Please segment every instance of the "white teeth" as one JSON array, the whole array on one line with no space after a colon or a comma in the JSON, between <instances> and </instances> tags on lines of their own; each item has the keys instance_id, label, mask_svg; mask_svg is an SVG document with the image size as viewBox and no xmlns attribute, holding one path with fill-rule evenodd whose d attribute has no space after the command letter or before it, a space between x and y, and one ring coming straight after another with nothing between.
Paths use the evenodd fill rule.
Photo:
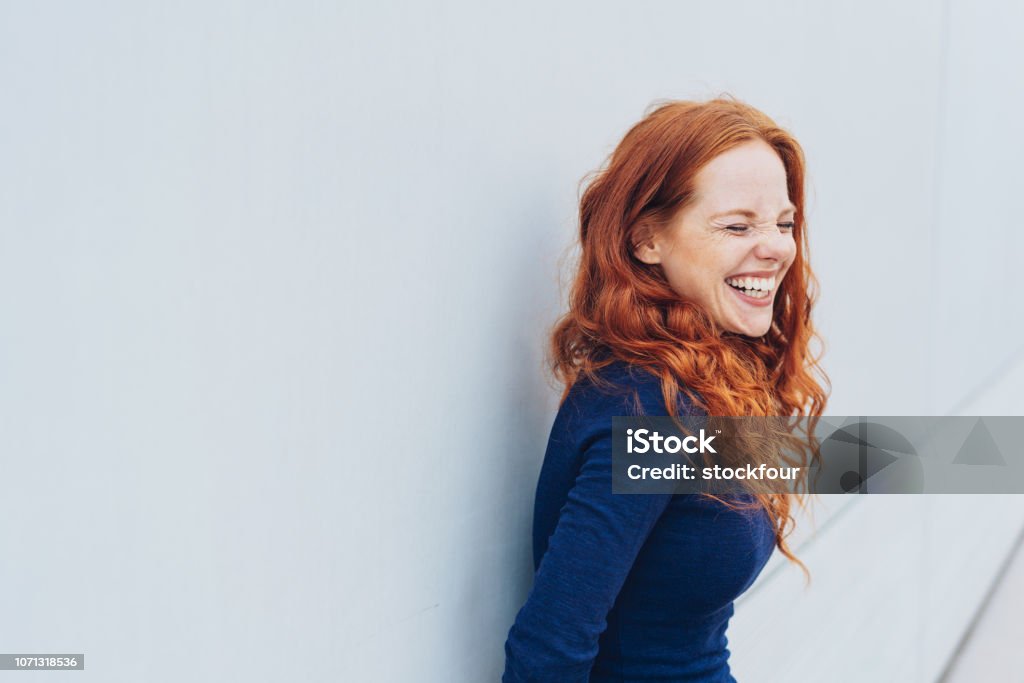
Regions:
<instances>
[{"instance_id":1,"label":"white teeth","mask_svg":"<svg viewBox=\"0 0 1024 683\"><path fill-rule=\"evenodd\" d=\"M762 292L766 293L775 289L776 281L776 277L764 278L758 278L745 277L741 278L727 278L726 283L734 287L746 290L748 294L751 292Z\"/></svg>"}]
</instances>

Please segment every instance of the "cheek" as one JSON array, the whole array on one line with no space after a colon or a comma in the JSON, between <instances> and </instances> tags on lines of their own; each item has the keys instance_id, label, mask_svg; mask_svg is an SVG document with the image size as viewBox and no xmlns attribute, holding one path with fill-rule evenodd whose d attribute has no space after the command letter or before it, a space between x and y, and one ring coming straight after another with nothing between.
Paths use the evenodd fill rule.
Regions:
<instances>
[{"instance_id":1,"label":"cheek","mask_svg":"<svg viewBox=\"0 0 1024 683\"><path fill-rule=\"evenodd\" d=\"M689 263L675 263L673 268L666 268L666 275L670 286L676 294L684 298L694 300L703 300L706 296L706 288L705 283L708 279L697 264Z\"/></svg>"},{"instance_id":2,"label":"cheek","mask_svg":"<svg viewBox=\"0 0 1024 683\"><path fill-rule=\"evenodd\" d=\"M677 247L671 252L671 257L665 260L662 265L665 275L674 289L692 290L699 279L698 274L704 266L701 252Z\"/></svg>"},{"instance_id":3,"label":"cheek","mask_svg":"<svg viewBox=\"0 0 1024 683\"><path fill-rule=\"evenodd\" d=\"M795 259L797 252L797 245L795 239L791 237L787 243L787 265L791 264Z\"/></svg>"}]
</instances>

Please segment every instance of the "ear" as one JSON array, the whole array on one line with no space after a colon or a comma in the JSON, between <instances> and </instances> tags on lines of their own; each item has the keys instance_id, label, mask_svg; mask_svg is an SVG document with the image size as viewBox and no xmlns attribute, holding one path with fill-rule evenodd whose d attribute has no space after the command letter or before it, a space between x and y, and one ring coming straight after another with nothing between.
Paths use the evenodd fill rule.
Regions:
<instances>
[{"instance_id":1,"label":"ear","mask_svg":"<svg viewBox=\"0 0 1024 683\"><path fill-rule=\"evenodd\" d=\"M657 238L650 226L644 225L638 226L633 237L633 254L637 259L646 264L653 265L662 263L661 244L661 240Z\"/></svg>"}]
</instances>

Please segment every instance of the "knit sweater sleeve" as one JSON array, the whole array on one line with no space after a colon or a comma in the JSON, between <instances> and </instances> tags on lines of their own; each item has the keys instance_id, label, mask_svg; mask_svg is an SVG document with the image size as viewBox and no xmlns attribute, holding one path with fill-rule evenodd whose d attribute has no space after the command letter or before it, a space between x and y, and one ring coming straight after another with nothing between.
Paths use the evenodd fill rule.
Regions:
<instances>
[{"instance_id":1,"label":"knit sweater sleeve","mask_svg":"<svg viewBox=\"0 0 1024 683\"><path fill-rule=\"evenodd\" d=\"M506 662L502 683L563 683L586 682L598 651L599 636L607 627L606 619L640 550L671 498L671 494L612 494L612 436L610 415L590 415L573 435L580 439L581 463L535 575L533 588L509 632L505 646Z\"/></svg>"}]
</instances>

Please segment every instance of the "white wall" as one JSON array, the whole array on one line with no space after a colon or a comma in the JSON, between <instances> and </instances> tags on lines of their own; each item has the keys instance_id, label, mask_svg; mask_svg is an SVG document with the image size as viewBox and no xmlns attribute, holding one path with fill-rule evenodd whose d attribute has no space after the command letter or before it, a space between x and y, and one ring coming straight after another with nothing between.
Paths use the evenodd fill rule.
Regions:
<instances>
[{"instance_id":1,"label":"white wall","mask_svg":"<svg viewBox=\"0 0 1024 683\"><path fill-rule=\"evenodd\" d=\"M1022 239L1015 223L1021 139L1012 132L1022 93L1010 88L1021 8L999 3L864 2L844 8L806 2L730 4L507 3L101 2L0 3L0 444L4 476L0 493L0 648L7 652L86 652L85 681L273 680L496 681L506 632L530 584L529 530L534 485L557 397L541 366L546 332L559 309L558 264L574 234L577 185L655 99L733 93L768 111L804 141L810 163L813 259L823 284L820 324L828 340L834 414L922 414L964 410L1020 355L1021 321L1009 315ZM851 500L849 510L825 521L805 551L816 582L805 592L797 571L775 564L742 605L733 632L736 666L750 681L773 680L766 671L874 673L879 680L933 680L1023 521L1020 501L918 499ZM971 587L955 608L942 611L941 580ZM765 663L774 643L801 643L800 660Z\"/></svg>"}]
</instances>

